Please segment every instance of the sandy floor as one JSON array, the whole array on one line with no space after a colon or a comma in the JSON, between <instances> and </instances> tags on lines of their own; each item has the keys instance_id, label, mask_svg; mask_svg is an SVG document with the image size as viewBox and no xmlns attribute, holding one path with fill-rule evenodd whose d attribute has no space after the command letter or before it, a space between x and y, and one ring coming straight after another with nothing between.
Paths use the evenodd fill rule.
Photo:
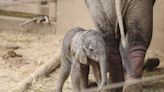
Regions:
<instances>
[{"instance_id":1,"label":"sandy floor","mask_svg":"<svg viewBox=\"0 0 164 92\"><path fill-rule=\"evenodd\" d=\"M11 88L18 82L29 75L31 73L38 67L42 64L51 59L55 54L59 52L59 42L60 44L58 37L57 37L54 35L50 35L30 33L25 33L6 31L1 31L0 38L1 45L0 46L0 57L4 57L3 56L9 51L13 49L9 49L5 47L8 46L18 46L21 48L14 50L17 54L23 55L22 56L22 58L18 57L13 58L9 58L6 60L5 61L1 58L0 67L0 92L5 92L6 90ZM52 86L54 85L56 84L52 84ZM39 61L39 65L38 63ZM43 92L45 92L44 90ZM13 35L14 34L16 35Z\"/></svg>"},{"instance_id":2,"label":"sandy floor","mask_svg":"<svg viewBox=\"0 0 164 92\"><path fill-rule=\"evenodd\" d=\"M47 61L53 58L55 54L59 53L60 50L61 42L62 37L58 37L57 35L53 34L40 33L22 32L16 32L3 30L0 34L0 43L1 41L0 50L0 77L0 92L5 92L7 91L16 85L16 83L17 83L25 78L31 74L37 68L41 65L45 63ZM34 82L28 91L29 92L51 92L53 91L56 84L55 84L57 79L58 71L56 71L51 74L45 78L41 78L38 82ZM156 90L160 88L164 85L164 80L153 81L150 83L145 83L144 86L146 90L152 90L153 86L155 88L153 90ZM161 59L161 63L164 60L162 46L161 49L152 49L148 51L147 57L158 57ZM21 57L8 58L5 60L3 60L7 52L12 50L16 52L18 54L23 56ZM153 72L148 73L144 73L145 76L161 74L164 73L163 66L163 62L160 66L160 69L157 70ZM64 92L68 92L71 91L71 85L70 78L66 83L64 87ZM19 48L15 50L11 49L12 45L14 47L18 46ZM161 91L155 91L157 92L163 92ZM153 91L151 91L151 92L155 92Z\"/></svg>"}]
</instances>

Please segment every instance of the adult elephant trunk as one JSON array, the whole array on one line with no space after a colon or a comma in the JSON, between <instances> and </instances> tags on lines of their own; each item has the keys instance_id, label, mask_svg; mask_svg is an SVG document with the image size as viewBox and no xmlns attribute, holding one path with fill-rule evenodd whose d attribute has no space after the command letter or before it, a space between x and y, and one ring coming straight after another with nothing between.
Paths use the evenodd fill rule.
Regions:
<instances>
[{"instance_id":1,"label":"adult elephant trunk","mask_svg":"<svg viewBox=\"0 0 164 92\"><path fill-rule=\"evenodd\" d=\"M101 84L99 86L98 91L102 90L102 89L107 83L107 66L106 68L107 64L106 59L104 58L102 59L101 59L99 63L101 72Z\"/></svg>"}]
</instances>

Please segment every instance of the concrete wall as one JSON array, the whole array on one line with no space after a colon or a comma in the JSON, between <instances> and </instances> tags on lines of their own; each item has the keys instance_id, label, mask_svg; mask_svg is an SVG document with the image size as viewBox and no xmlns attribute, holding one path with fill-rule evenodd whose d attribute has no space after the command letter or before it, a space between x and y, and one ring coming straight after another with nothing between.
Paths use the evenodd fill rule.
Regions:
<instances>
[{"instance_id":1,"label":"concrete wall","mask_svg":"<svg viewBox=\"0 0 164 92\"><path fill-rule=\"evenodd\" d=\"M40 24L32 22L28 24L24 25L26 26L21 27L20 25L29 19L16 18L12 17L10 17L0 16L0 31L13 31L28 32L35 33L39 34L37 33L46 34L55 34L55 24Z\"/></svg>"},{"instance_id":2,"label":"concrete wall","mask_svg":"<svg viewBox=\"0 0 164 92\"><path fill-rule=\"evenodd\" d=\"M91 28L95 28L93 24L93 22L91 16L88 11L84 2L84 0L58 0L58 6L57 23L57 32L62 35L63 35L71 28L79 26L86 28L86 29ZM163 50L164 52L164 41L160 41L164 39L164 6L164 0L156 0L156 2L154 6L154 32L152 42L150 47L151 51L153 48L154 50L156 49Z\"/></svg>"},{"instance_id":3,"label":"concrete wall","mask_svg":"<svg viewBox=\"0 0 164 92\"><path fill-rule=\"evenodd\" d=\"M164 52L164 40L163 42L164 38L164 0L156 0L156 2L154 6L154 24L153 28L154 26L153 35L152 42L150 48L150 49L155 50L159 50Z\"/></svg>"},{"instance_id":4,"label":"concrete wall","mask_svg":"<svg viewBox=\"0 0 164 92\"><path fill-rule=\"evenodd\" d=\"M64 35L70 28L77 27L83 27L87 29L90 28L94 28L94 26L92 20L92 19L84 2L84 0L58 0L57 7L58 7L57 12L58 10L57 15L57 33L61 35Z\"/></svg>"},{"instance_id":5,"label":"concrete wall","mask_svg":"<svg viewBox=\"0 0 164 92\"><path fill-rule=\"evenodd\" d=\"M49 1L48 5L41 5L41 4L40 2L31 3L23 2L23 0L22 1L21 3L21 0L14 1L10 0L9 0L7 1L5 2L7 3L0 1L0 9L2 10L13 11L20 12L29 13L43 15L49 15L51 17L56 17L56 5L54 1L50 0ZM1 5L4 5L4 7L1 7ZM33 2L36 1L34 0L33 0ZM32 0L30 1L32 2Z\"/></svg>"}]
</instances>

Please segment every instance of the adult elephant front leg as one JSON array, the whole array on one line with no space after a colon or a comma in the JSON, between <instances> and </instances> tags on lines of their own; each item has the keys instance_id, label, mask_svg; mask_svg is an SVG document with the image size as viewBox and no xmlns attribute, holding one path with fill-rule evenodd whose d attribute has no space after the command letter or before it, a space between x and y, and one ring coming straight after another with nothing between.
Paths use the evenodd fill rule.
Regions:
<instances>
[{"instance_id":1,"label":"adult elephant front leg","mask_svg":"<svg viewBox=\"0 0 164 92\"><path fill-rule=\"evenodd\" d=\"M142 77L142 72L144 60L146 52L151 40L152 34L152 28L153 12L153 8L154 0L132 0L132 1L129 6L129 7L125 16L125 27L127 31L128 37L128 57L130 61L131 69L132 67L133 72L129 72L132 70L128 69L126 71L126 80L137 79ZM127 89L125 85L124 91L127 92L131 92L134 90L136 90L136 92L142 92L142 86L141 84L137 84L135 87L133 84L133 87L127 87Z\"/></svg>"}]
</instances>

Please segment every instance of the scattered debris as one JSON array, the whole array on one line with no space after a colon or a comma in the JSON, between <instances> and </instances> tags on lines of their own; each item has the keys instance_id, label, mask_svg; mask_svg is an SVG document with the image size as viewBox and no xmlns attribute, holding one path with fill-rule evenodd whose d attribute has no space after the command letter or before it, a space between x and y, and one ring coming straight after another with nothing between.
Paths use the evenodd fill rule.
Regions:
<instances>
[{"instance_id":1,"label":"scattered debris","mask_svg":"<svg viewBox=\"0 0 164 92\"><path fill-rule=\"evenodd\" d=\"M50 24L50 21L49 16L39 16L41 17L37 17L26 21L20 25L22 27L26 25L27 24L32 23L30 22L41 23L45 23Z\"/></svg>"},{"instance_id":2,"label":"scattered debris","mask_svg":"<svg viewBox=\"0 0 164 92\"><path fill-rule=\"evenodd\" d=\"M8 49L15 50L21 48L20 46L13 44L8 44L6 45L0 45L0 47L4 49Z\"/></svg>"},{"instance_id":3,"label":"scattered debris","mask_svg":"<svg viewBox=\"0 0 164 92\"><path fill-rule=\"evenodd\" d=\"M9 91L10 92L25 92L32 83L33 81L37 81L38 79L39 78L45 76L46 76L53 71L57 69L60 65L60 58L59 60L60 56L55 56L57 57L53 60L51 60L42 65L38 68L36 69L34 73L33 73L29 76L23 80L19 82L17 86Z\"/></svg>"},{"instance_id":4,"label":"scattered debris","mask_svg":"<svg viewBox=\"0 0 164 92\"><path fill-rule=\"evenodd\" d=\"M18 68L23 65L25 64L24 59L23 61L22 55L15 53L17 52L12 51L8 51L7 53L2 56L2 60L3 64L8 64L9 66L13 66Z\"/></svg>"},{"instance_id":5,"label":"scattered debris","mask_svg":"<svg viewBox=\"0 0 164 92\"><path fill-rule=\"evenodd\" d=\"M10 58L13 58L22 57L22 55L15 53L17 52L11 51L9 51L1 57L3 58L1 59L6 60Z\"/></svg>"}]
</instances>

